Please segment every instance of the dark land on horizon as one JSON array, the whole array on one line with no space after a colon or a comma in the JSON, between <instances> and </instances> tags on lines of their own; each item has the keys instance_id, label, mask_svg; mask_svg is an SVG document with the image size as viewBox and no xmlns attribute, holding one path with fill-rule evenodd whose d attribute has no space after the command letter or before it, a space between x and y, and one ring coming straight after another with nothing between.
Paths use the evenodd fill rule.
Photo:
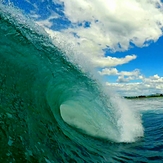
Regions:
<instances>
[{"instance_id":1,"label":"dark land on horizon","mask_svg":"<svg viewBox=\"0 0 163 163\"><path fill-rule=\"evenodd\" d=\"M148 98L159 97L163 97L163 94L154 94L150 95L146 95L134 96L124 96L124 98L129 99L135 99L144 98Z\"/></svg>"}]
</instances>

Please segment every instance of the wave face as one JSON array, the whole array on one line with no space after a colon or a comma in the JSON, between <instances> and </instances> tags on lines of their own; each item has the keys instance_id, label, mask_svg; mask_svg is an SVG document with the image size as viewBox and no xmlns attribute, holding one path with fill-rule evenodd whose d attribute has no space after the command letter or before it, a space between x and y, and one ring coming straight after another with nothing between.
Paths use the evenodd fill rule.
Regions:
<instances>
[{"instance_id":1,"label":"wave face","mask_svg":"<svg viewBox=\"0 0 163 163\"><path fill-rule=\"evenodd\" d=\"M91 78L89 74L82 71L79 65L72 64L62 50L55 46L43 29L27 18L22 15L21 12L11 7L6 7L0 4L0 34L1 38L0 43L0 122L0 143L3 148L0 149L1 162L93 162L111 162L117 160L121 160L120 154L121 150L121 143L128 142L134 142L143 136L143 129L140 116L129 108L125 101L113 93L109 93L97 80ZM123 146L121 151L129 146L129 144Z\"/></svg>"}]
</instances>

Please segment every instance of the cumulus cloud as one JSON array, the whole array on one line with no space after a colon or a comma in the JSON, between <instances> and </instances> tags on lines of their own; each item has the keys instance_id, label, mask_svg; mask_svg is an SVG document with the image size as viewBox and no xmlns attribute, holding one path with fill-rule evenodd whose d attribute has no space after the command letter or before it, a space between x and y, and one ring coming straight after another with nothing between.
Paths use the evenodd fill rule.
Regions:
<instances>
[{"instance_id":1,"label":"cumulus cloud","mask_svg":"<svg viewBox=\"0 0 163 163\"><path fill-rule=\"evenodd\" d=\"M130 42L134 43L137 46L141 47L148 44L148 41L156 41L162 34L163 21L162 4L159 0L152 0L154 1L146 0L139 0L141 1L133 0L93 0L95 1L87 0L88 1L83 0L79 1L73 0L69 1L65 0L59 0L64 3L64 12L68 19L77 26L70 28L81 37L79 38L89 39L87 40L93 41L96 46L99 44L103 47L109 46L110 49L114 51L120 51L127 50L130 46ZM89 22L90 26L86 29L83 22ZM83 24L83 26L78 26L79 23Z\"/></svg>"},{"instance_id":2,"label":"cumulus cloud","mask_svg":"<svg viewBox=\"0 0 163 163\"><path fill-rule=\"evenodd\" d=\"M113 67L115 66L124 64L129 62L134 59L136 59L136 56L134 55L127 55L127 56L123 58L119 58L111 57L110 56L101 58L96 58L94 59L94 63L96 66L103 67Z\"/></svg>"},{"instance_id":3,"label":"cumulus cloud","mask_svg":"<svg viewBox=\"0 0 163 163\"><path fill-rule=\"evenodd\" d=\"M123 71L119 73L119 78L118 76L117 82L121 83L128 82L132 80L141 79L142 77L142 75L141 75L139 70L137 69L135 70L130 72L124 71Z\"/></svg>"},{"instance_id":4,"label":"cumulus cloud","mask_svg":"<svg viewBox=\"0 0 163 163\"><path fill-rule=\"evenodd\" d=\"M115 89L123 95L126 96L132 96L143 95L147 95L157 93L163 93L162 91L163 89L163 77L160 77L160 76L156 74L156 75L148 77L149 78L145 77L138 78L142 80L140 82L130 83L112 83L106 82L106 85L110 86Z\"/></svg>"},{"instance_id":5,"label":"cumulus cloud","mask_svg":"<svg viewBox=\"0 0 163 163\"><path fill-rule=\"evenodd\" d=\"M163 20L163 15L162 4L160 0L139 0L141 1L133 0L93 0L95 1L87 0L82 0L78 1L74 0L69 1L65 0L53 0L54 4L58 3L63 6L63 10L61 15L63 16L71 22L71 25L66 28L61 30L56 34L51 28L52 26L50 17L46 20L40 22L41 25L48 27L47 31L50 33L54 32L55 38L60 41L59 46L62 46L68 44L72 44L71 46L75 52L79 55L83 55L87 57L89 61L93 63L94 66L99 67L111 67L127 63L136 58L136 55L129 55L123 58L109 57L105 57L105 53L104 49L108 49L110 52L123 51L128 50L134 44L139 47L148 46L149 43L157 41L160 36L162 36Z\"/></svg>"},{"instance_id":6,"label":"cumulus cloud","mask_svg":"<svg viewBox=\"0 0 163 163\"><path fill-rule=\"evenodd\" d=\"M117 69L115 68L106 68L102 69L102 71L99 71L99 74L102 75L118 75L119 74Z\"/></svg>"},{"instance_id":7,"label":"cumulus cloud","mask_svg":"<svg viewBox=\"0 0 163 163\"><path fill-rule=\"evenodd\" d=\"M136 69L133 71L128 72L130 71L125 71L117 72L119 71L115 68L106 68L102 69L101 73L100 71L98 72L102 75L114 75L129 76L139 76L140 75L140 71L137 69Z\"/></svg>"},{"instance_id":8,"label":"cumulus cloud","mask_svg":"<svg viewBox=\"0 0 163 163\"><path fill-rule=\"evenodd\" d=\"M161 90L162 92L163 88L163 77L160 77L160 76L156 74L156 75L148 77L150 78L145 78L143 79L143 83L150 86L151 87L155 88L157 90Z\"/></svg>"},{"instance_id":9,"label":"cumulus cloud","mask_svg":"<svg viewBox=\"0 0 163 163\"><path fill-rule=\"evenodd\" d=\"M137 69L136 69L133 71L123 71L119 72L116 68L106 68L102 69L102 71L99 71L99 74L102 75L106 75L110 76L111 75L118 76L117 82L120 83L124 83L128 82L132 80L141 79L143 79L143 75L141 75L140 71Z\"/></svg>"},{"instance_id":10,"label":"cumulus cloud","mask_svg":"<svg viewBox=\"0 0 163 163\"><path fill-rule=\"evenodd\" d=\"M111 57L105 54L107 48L108 52L126 51L134 45L140 47L148 46L151 42L155 42L162 36L163 22L163 3L159 0L85 0L79 0L81 1L73 0L69 1L65 0L52 0L55 4L57 3L63 7L61 12L57 12L57 13L50 11L51 15L47 18L43 20L39 20L38 23L45 28L45 29L54 40L55 45L62 48L67 52L72 54L71 52L77 56L86 58L86 62L91 62L93 66L103 68L100 74L103 75L117 75L117 83L112 84L108 83L107 84L117 88L122 92L132 93L149 94L153 91L159 93L163 87L163 78L156 74L156 75L147 78L138 71L140 70L135 70L130 72L124 71L119 72L115 67L124 64L128 63L136 58L136 55L128 55L121 58ZM71 23L61 30L55 31L52 19L59 19L60 16L63 17ZM137 79L142 82L132 83L126 83Z\"/></svg>"},{"instance_id":11,"label":"cumulus cloud","mask_svg":"<svg viewBox=\"0 0 163 163\"><path fill-rule=\"evenodd\" d=\"M161 91L152 86L148 85L150 84L146 84L139 82L135 83L105 83L109 86L116 90L123 96L132 96L145 95L149 95L155 93L161 93Z\"/></svg>"}]
</instances>

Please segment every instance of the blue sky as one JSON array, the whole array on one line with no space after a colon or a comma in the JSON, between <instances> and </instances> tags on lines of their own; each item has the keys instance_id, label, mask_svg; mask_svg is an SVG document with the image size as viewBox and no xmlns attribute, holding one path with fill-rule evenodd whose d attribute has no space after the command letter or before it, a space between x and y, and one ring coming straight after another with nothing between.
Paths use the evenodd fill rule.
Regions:
<instances>
[{"instance_id":1,"label":"blue sky","mask_svg":"<svg viewBox=\"0 0 163 163\"><path fill-rule=\"evenodd\" d=\"M141 72L143 74L147 77L152 76L156 74L160 75L158 76L163 76L163 41L163 37L160 37L158 41L156 43L152 43L147 47L140 48L134 47L124 52L110 53L108 53L108 55L113 56L119 57L123 57L128 54L135 54L137 55L137 59L134 60L127 64L121 65L122 66L117 66L117 69L121 71L130 71L136 68L138 68Z\"/></svg>"},{"instance_id":2,"label":"blue sky","mask_svg":"<svg viewBox=\"0 0 163 163\"><path fill-rule=\"evenodd\" d=\"M82 57L95 68L102 77L108 86L110 86L114 88L123 95L135 95L144 94L163 93L163 46L163 5L161 1L157 0L150 1L148 0L142 0L138 1L134 0L96 0L92 1L78 0L73 0L69 1L63 0L42 0L38 1L32 0L6 0L7 3L10 3L19 8L30 17L38 24L43 27L52 38L55 38L54 43L63 48L71 47L71 51L75 51L75 55L81 59Z\"/></svg>"}]
</instances>

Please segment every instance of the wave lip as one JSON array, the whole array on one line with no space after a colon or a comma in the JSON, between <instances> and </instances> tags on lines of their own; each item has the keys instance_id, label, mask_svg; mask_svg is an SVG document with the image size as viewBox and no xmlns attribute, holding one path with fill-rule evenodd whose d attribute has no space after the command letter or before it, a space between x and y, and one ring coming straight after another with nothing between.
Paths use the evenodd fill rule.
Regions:
<instances>
[{"instance_id":1,"label":"wave lip","mask_svg":"<svg viewBox=\"0 0 163 163\"><path fill-rule=\"evenodd\" d=\"M116 142L130 142L134 141L136 137L142 136L143 131L141 122L139 116L126 107L124 101L115 97L115 94L111 95L108 90L105 93L103 86L96 80L92 78L81 70L79 65L72 64L63 53L63 52L52 43L48 35L39 27L31 24L34 24L22 15L19 11L13 9L9 10L1 5L1 35L4 39L0 46L4 45L1 50L2 52L0 56L3 60L4 57L10 64L14 65L16 70L21 70L22 74L20 82L16 77L17 73L13 74L13 78L17 79L22 87L19 86L17 91L21 93L25 98L25 90L33 99L37 99L42 105L41 99L46 98L42 101L47 101L54 116L62 131L73 132L72 128L67 126L64 122L77 129L80 134L86 134L94 137L107 139ZM11 50L8 47L7 56L4 47L10 45ZM21 20L16 16L16 12L21 16ZM27 88L23 87L23 83L29 86ZM4 73L9 74L9 71ZM32 80L29 80L30 76Z\"/></svg>"}]
</instances>

